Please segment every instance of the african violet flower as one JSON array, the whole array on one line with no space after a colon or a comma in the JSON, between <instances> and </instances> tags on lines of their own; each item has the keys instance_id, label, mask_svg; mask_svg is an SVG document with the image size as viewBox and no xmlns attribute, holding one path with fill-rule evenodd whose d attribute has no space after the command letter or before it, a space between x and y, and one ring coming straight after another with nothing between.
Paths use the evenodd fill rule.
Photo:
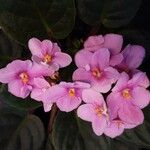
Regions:
<instances>
[{"instance_id":1,"label":"african violet flower","mask_svg":"<svg viewBox=\"0 0 150 150\"><path fill-rule=\"evenodd\" d=\"M120 77L120 78L114 88L113 87L112 92L107 98L107 102L110 113L110 117L114 119L113 116L116 116L118 113L119 118L123 121L129 124L136 125L143 123L143 121L144 117L142 112L141 109L145 107L149 104L150 100L150 92L147 90L146 89L149 85L149 81L145 73L140 72L136 74L131 78L133 79L129 79L129 76L124 72L123 72Z\"/></svg>"},{"instance_id":2,"label":"african violet flower","mask_svg":"<svg viewBox=\"0 0 150 150\"><path fill-rule=\"evenodd\" d=\"M86 57L81 57L81 59L76 61L80 67L73 73L73 80L75 81L77 80L87 82L91 84L92 88L93 88L97 91L104 93L108 92L111 88L111 85L117 81L119 74L117 70L109 66L110 54L110 53L107 48L102 48L98 50L92 55L92 57L90 57L91 55L90 52L86 53Z\"/></svg>"},{"instance_id":3,"label":"african violet flower","mask_svg":"<svg viewBox=\"0 0 150 150\"><path fill-rule=\"evenodd\" d=\"M43 69L38 67L35 63L34 65L30 60L23 61L19 60L15 60L9 64L4 68L0 69L0 82L3 83L7 83L8 85L8 91L14 95L18 97L25 98L27 97L32 89L33 80L35 77L39 77L45 75L50 75L54 72L52 70L48 70L48 69L44 67Z\"/></svg>"},{"instance_id":4,"label":"african violet flower","mask_svg":"<svg viewBox=\"0 0 150 150\"><path fill-rule=\"evenodd\" d=\"M123 59L123 57L121 53L120 52L122 47L123 41L123 37L121 35L115 34L107 34L104 36L100 35L96 36L91 36L86 40L84 44L84 48L77 53L75 57L76 63L79 68L78 63L79 62L81 57L83 58L85 56L86 58L86 51L92 52L91 53L92 56L92 53L102 48L107 48L109 50L110 54L110 65L113 66L117 65L117 64L121 63L121 62Z\"/></svg>"},{"instance_id":5,"label":"african violet flower","mask_svg":"<svg viewBox=\"0 0 150 150\"><path fill-rule=\"evenodd\" d=\"M41 41L36 38L33 38L29 40L28 45L30 50L32 54L32 60L37 63L41 65L41 67L44 66L46 66L56 71L60 68L67 66L71 63L72 59L71 58L68 54L64 53L61 52L61 50L57 44L58 43L53 43L49 40L45 40Z\"/></svg>"},{"instance_id":6,"label":"african violet flower","mask_svg":"<svg viewBox=\"0 0 150 150\"><path fill-rule=\"evenodd\" d=\"M82 119L86 121L92 122L92 127L96 135L102 135L105 130L106 126L107 126L108 118L107 110L105 102L103 97L102 94L99 93L91 89L86 89L88 90L84 90L82 94L82 98L83 100L86 104L80 105L77 111L77 115Z\"/></svg>"},{"instance_id":7,"label":"african violet flower","mask_svg":"<svg viewBox=\"0 0 150 150\"><path fill-rule=\"evenodd\" d=\"M46 98L44 102L47 103L50 101L56 102L57 107L62 111L68 112L73 110L77 108L81 103L82 99L81 97L82 95L82 91L85 89L90 88L90 85L86 83L78 82L71 83L69 82L60 82L60 84L52 86L52 87L48 89L45 95Z\"/></svg>"},{"instance_id":8,"label":"african violet flower","mask_svg":"<svg viewBox=\"0 0 150 150\"><path fill-rule=\"evenodd\" d=\"M39 77L33 79L33 88L31 94L31 98L38 101L42 101L43 103L44 110L45 112L50 111L52 106L53 102L49 100L47 104L45 101L45 94L47 91L51 86L44 78L37 78Z\"/></svg>"},{"instance_id":9,"label":"african violet flower","mask_svg":"<svg viewBox=\"0 0 150 150\"><path fill-rule=\"evenodd\" d=\"M118 65L119 69L123 70L127 72L131 71L135 71L135 69L139 67L141 64L145 55L145 50L142 46L136 45L127 45L121 53L123 54L123 58L122 62Z\"/></svg>"}]
</instances>

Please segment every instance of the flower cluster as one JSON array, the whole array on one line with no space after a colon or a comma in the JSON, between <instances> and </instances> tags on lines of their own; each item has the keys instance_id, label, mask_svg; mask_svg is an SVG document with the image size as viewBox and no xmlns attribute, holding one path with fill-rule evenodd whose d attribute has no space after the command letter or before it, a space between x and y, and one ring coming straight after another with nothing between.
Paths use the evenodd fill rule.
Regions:
<instances>
[{"instance_id":1,"label":"flower cluster","mask_svg":"<svg viewBox=\"0 0 150 150\"><path fill-rule=\"evenodd\" d=\"M64 82L62 81L58 84L48 82L45 77L51 77L61 68L70 64L72 60L68 54L62 53L58 45L48 40L40 41L35 38L29 39L29 48L32 54L32 60L20 61L22 60L16 60L9 64L4 68L0 69L0 82L8 84L8 90L14 95L25 99L30 93L30 97L38 101L42 101L45 112L50 111L53 104L55 103L60 110L67 112L77 109L77 115L83 120L91 122L93 130L97 136L104 134L112 138L116 137L123 133L124 129L133 128L143 123L144 117L142 109L148 105L150 101L150 92L146 89L149 87L150 83L145 73L137 69L142 62L145 55L145 51L143 47L136 45L127 45L123 50L123 39L121 35L113 34L108 34L104 36L101 35L89 37L84 43L84 48L76 53L75 58L75 62L78 68L74 72L72 78L74 82ZM105 93L105 99L103 98Z\"/></svg>"}]
</instances>

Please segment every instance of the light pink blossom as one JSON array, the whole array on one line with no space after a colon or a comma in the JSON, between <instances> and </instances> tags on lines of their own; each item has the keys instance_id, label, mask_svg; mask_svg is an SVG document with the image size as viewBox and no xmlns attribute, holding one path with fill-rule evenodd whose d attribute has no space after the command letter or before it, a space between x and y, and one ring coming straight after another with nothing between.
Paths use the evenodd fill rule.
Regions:
<instances>
[{"instance_id":1,"label":"light pink blossom","mask_svg":"<svg viewBox=\"0 0 150 150\"><path fill-rule=\"evenodd\" d=\"M117 70L109 66L110 54L110 53L107 48L102 48L98 50L91 56L91 52L87 52L85 56L80 58L80 60L76 60L76 64L77 62L79 67L73 74L73 80L76 81L82 81L90 83L91 85L96 91L104 93L108 92L111 88L111 86L114 82L115 83L119 76L119 74Z\"/></svg>"},{"instance_id":2,"label":"light pink blossom","mask_svg":"<svg viewBox=\"0 0 150 150\"><path fill-rule=\"evenodd\" d=\"M45 40L41 41L36 38L33 38L29 40L28 45L30 50L32 54L32 60L37 63L41 65L41 68L44 65L55 71L56 71L60 68L68 66L71 62L72 61L71 57L67 54L62 52L61 51L60 47L56 44L58 43L53 43L49 40Z\"/></svg>"},{"instance_id":3,"label":"light pink blossom","mask_svg":"<svg viewBox=\"0 0 150 150\"><path fill-rule=\"evenodd\" d=\"M35 64L34 64L29 60L23 61L19 60L15 60L9 64L4 68L0 69L0 82L8 84L8 91L14 95L18 97L25 98L27 97L32 89L33 79L36 77L41 77L44 75L49 75L53 73L54 72L45 68L40 68Z\"/></svg>"},{"instance_id":4,"label":"light pink blossom","mask_svg":"<svg viewBox=\"0 0 150 150\"><path fill-rule=\"evenodd\" d=\"M136 45L127 45L121 53L123 54L123 58L122 62L118 65L119 69L123 70L127 72L131 71L135 71L135 69L137 69L141 64L144 58L145 54L145 50L142 46Z\"/></svg>"},{"instance_id":5,"label":"light pink blossom","mask_svg":"<svg viewBox=\"0 0 150 150\"><path fill-rule=\"evenodd\" d=\"M124 72L123 72L120 77L120 78L114 88L113 87L112 92L107 98L107 102L110 113L110 117L116 116L118 113L119 118L123 121L129 124L138 125L143 123L143 121L144 117L142 112L141 109L145 107L149 104L150 100L150 92L147 90L146 89L149 85L149 81L145 73L140 72L136 74L131 78L133 79L129 79L129 76Z\"/></svg>"},{"instance_id":6,"label":"light pink blossom","mask_svg":"<svg viewBox=\"0 0 150 150\"><path fill-rule=\"evenodd\" d=\"M80 105L77 111L77 115L82 119L86 121L88 121L92 123L92 127L96 135L100 136L101 135L102 135L105 130L106 126L107 126L108 118L107 110L105 102L103 98L102 94L99 93L90 89L86 89L88 90L84 90L82 94L82 98L83 100L86 104Z\"/></svg>"},{"instance_id":7,"label":"light pink blossom","mask_svg":"<svg viewBox=\"0 0 150 150\"><path fill-rule=\"evenodd\" d=\"M60 84L52 86L52 87L48 89L46 94L45 95L46 99L45 102L52 101L56 102L57 107L62 111L68 112L73 110L75 109L81 104L82 100L81 95L82 97L82 91L85 89L90 88L90 85L86 83L78 82L70 83L70 82L68 83L64 82L60 82Z\"/></svg>"},{"instance_id":8,"label":"light pink blossom","mask_svg":"<svg viewBox=\"0 0 150 150\"><path fill-rule=\"evenodd\" d=\"M37 101L39 101L43 102L44 111L46 112L50 111L53 104L53 101L49 100L48 103L45 99L45 95L48 89L52 87L51 86L44 78L40 78L36 77L38 78L34 78L33 83L33 88L31 94L31 98Z\"/></svg>"},{"instance_id":9,"label":"light pink blossom","mask_svg":"<svg viewBox=\"0 0 150 150\"><path fill-rule=\"evenodd\" d=\"M115 66L120 63L123 59L123 57L121 53L120 52L122 47L123 41L123 37L121 35L115 34L107 34L104 36L100 35L96 36L91 36L86 40L84 44L84 48L77 53L75 57L76 63L79 68L78 63L78 62L82 56L86 55L87 54L83 51L87 51L91 52L91 54L96 51L102 48L107 48L110 52L111 56L110 54L110 64L111 66Z\"/></svg>"}]
</instances>

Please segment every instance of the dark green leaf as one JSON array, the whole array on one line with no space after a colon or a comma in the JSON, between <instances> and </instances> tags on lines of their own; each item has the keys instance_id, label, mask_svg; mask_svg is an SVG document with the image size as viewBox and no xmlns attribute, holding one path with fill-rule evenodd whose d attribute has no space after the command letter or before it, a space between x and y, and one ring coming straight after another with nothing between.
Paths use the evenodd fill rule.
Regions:
<instances>
[{"instance_id":1,"label":"dark green leaf","mask_svg":"<svg viewBox=\"0 0 150 150\"><path fill-rule=\"evenodd\" d=\"M41 103L37 102L38 101L33 100L30 98L29 97L25 99L23 99L16 97L9 93L6 87L6 86L1 87L3 88L1 93L0 94L0 98L3 102L8 104L8 105L18 109L23 110L31 111L41 106Z\"/></svg>"},{"instance_id":2,"label":"dark green leaf","mask_svg":"<svg viewBox=\"0 0 150 150\"><path fill-rule=\"evenodd\" d=\"M78 120L78 124L80 132L84 140L85 145L85 149L88 150L111 150L112 148L112 144L110 138L107 137L103 135L101 136L97 136L93 131L90 123L83 121L80 119L76 119Z\"/></svg>"},{"instance_id":3,"label":"dark green leaf","mask_svg":"<svg viewBox=\"0 0 150 150\"><path fill-rule=\"evenodd\" d=\"M21 149L30 150L42 150L44 149L44 145L45 135L44 127L40 119L37 117L33 115L30 115L26 117L17 128L9 142L8 146L8 150L17 150Z\"/></svg>"},{"instance_id":4,"label":"dark green leaf","mask_svg":"<svg viewBox=\"0 0 150 150\"><path fill-rule=\"evenodd\" d=\"M118 138L118 140L120 140L124 142L129 143L133 145L136 145L142 148L146 148L150 149L150 115L149 117L150 112L150 108L146 108L145 111L145 120L143 124L133 129L127 130L125 131L123 135Z\"/></svg>"},{"instance_id":5,"label":"dark green leaf","mask_svg":"<svg viewBox=\"0 0 150 150\"><path fill-rule=\"evenodd\" d=\"M78 130L77 123L75 117L76 116L72 113L61 113L61 111L58 115L54 125L54 128L52 134L53 140L52 138L53 145L55 149L56 150L85 150L84 147L84 143L82 138Z\"/></svg>"},{"instance_id":6,"label":"dark green leaf","mask_svg":"<svg viewBox=\"0 0 150 150\"><path fill-rule=\"evenodd\" d=\"M0 32L0 68L3 67L7 66L6 65L6 64L15 59L20 58L22 50L22 47L20 46L16 43L8 38L2 31L1 29Z\"/></svg>"},{"instance_id":7,"label":"dark green leaf","mask_svg":"<svg viewBox=\"0 0 150 150\"><path fill-rule=\"evenodd\" d=\"M90 25L96 25L101 23L106 27L113 28L117 28L125 25L129 23L135 15L140 6L141 2L141 0L98 0L100 1L94 0L78 0L78 8L79 14L82 20L86 23Z\"/></svg>"},{"instance_id":8,"label":"dark green leaf","mask_svg":"<svg viewBox=\"0 0 150 150\"><path fill-rule=\"evenodd\" d=\"M74 25L75 15L75 11L74 0L43 0L45 1L37 0L10 0L4 1L6 0L0 0L1 5L0 6L0 24L5 31L6 32L12 37L20 42L26 43L31 37L43 37L41 38L47 37L47 35L54 38L61 39L65 38L72 30Z\"/></svg>"}]
</instances>

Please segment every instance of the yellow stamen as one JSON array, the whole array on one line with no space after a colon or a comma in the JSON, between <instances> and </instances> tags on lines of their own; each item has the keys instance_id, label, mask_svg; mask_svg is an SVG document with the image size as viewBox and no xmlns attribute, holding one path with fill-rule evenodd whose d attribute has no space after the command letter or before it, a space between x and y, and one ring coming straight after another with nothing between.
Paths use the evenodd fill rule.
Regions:
<instances>
[{"instance_id":1,"label":"yellow stamen","mask_svg":"<svg viewBox=\"0 0 150 150\"><path fill-rule=\"evenodd\" d=\"M98 106L98 107L95 108L95 111L98 116L101 117L104 111L104 109Z\"/></svg>"},{"instance_id":2,"label":"yellow stamen","mask_svg":"<svg viewBox=\"0 0 150 150\"><path fill-rule=\"evenodd\" d=\"M94 77L100 78L101 77L101 73L99 69L96 68L92 70L92 73Z\"/></svg>"},{"instance_id":3,"label":"yellow stamen","mask_svg":"<svg viewBox=\"0 0 150 150\"><path fill-rule=\"evenodd\" d=\"M43 62L48 63L50 63L52 60L52 56L48 54L46 54L43 59Z\"/></svg>"},{"instance_id":4,"label":"yellow stamen","mask_svg":"<svg viewBox=\"0 0 150 150\"><path fill-rule=\"evenodd\" d=\"M122 92L122 96L126 99L130 99L131 97L130 89L124 89Z\"/></svg>"},{"instance_id":5,"label":"yellow stamen","mask_svg":"<svg viewBox=\"0 0 150 150\"><path fill-rule=\"evenodd\" d=\"M75 95L75 89L74 88L70 88L68 93L69 93L70 98L71 97L74 97Z\"/></svg>"},{"instance_id":6,"label":"yellow stamen","mask_svg":"<svg viewBox=\"0 0 150 150\"><path fill-rule=\"evenodd\" d=\"M29 81L29 77L27 73L25 72L24 72L19 75L23 83L25 84Z\"/></svg>"}]
</instances>

